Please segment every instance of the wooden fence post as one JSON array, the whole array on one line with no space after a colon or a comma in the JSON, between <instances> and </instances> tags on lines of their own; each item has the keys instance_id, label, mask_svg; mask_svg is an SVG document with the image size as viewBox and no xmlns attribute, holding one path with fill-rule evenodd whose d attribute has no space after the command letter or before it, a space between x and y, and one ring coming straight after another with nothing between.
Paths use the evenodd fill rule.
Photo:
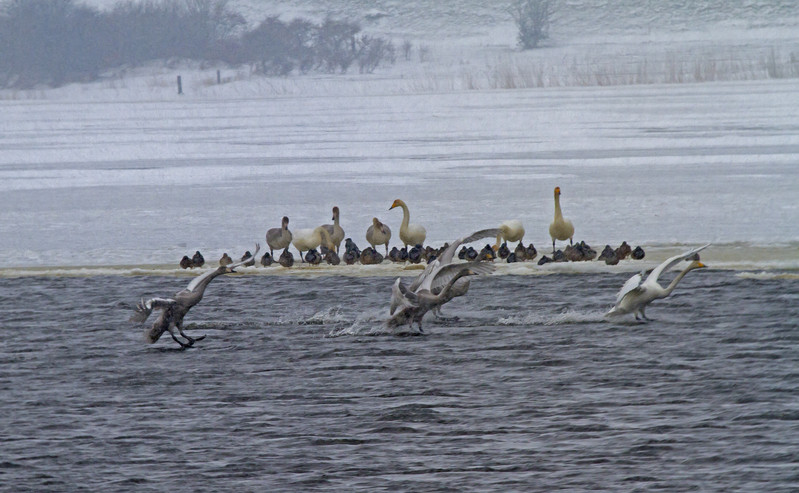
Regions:
<instances>
[{"instance_id":1,"label":"wooden fence post","mask_svg":"<svg viewBox=\"0 0 799 493\"><path fill-rule=\"evenodd\" d=\"M181 95L183 94L182 87L182 82L181 77L179 74L177 77L178 94Z\"/></svg>"}]
</instances>

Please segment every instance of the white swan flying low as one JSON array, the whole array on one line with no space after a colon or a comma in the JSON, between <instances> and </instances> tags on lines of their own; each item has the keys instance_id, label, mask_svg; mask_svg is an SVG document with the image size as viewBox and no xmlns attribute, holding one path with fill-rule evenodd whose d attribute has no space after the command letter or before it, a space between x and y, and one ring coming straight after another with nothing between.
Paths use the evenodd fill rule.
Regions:
<instances>
[{"instance_id":1,"label":"white swan flying low","mask_svg":"<svg viewBox=\"0 0 799 493\"><path fill-rule=\"evenodd\" d=\"M172 298L151 298L147 300L142 299L137 305L134 315L129 320L133 322L144 323L154 309L161 310L161 314L151 327L145 330L145 338L149 344L155 343L167 330L173 338L183 348L191 347L197 341L204 339L204 335L194 339L183 332L183 319L190 309L202 300L205 289L212 280L221 275L234 272L236 268L254 260L261 246L256 243L255 252L238 263L220 266L216 269L207 272L194 278L185 289L181 290ZM173 328L177 328L180 335L189 342L185 343L176 336Z\"/></svg>"},{"instance_id":2,"label":"white swan flying low","mask_svg":"<svg viewBox=\"0 0 799 493\"><path fill-rule=\"evenodd\" d=\"M689 251L683 254L671 257L655 268L644 280L643 276L644 272L632 276L623 286L617 295L615 306L605 316L616 316L630 313L634 313L637 321L640 315L644 320L649 320L645 314L645 307L654 300L668 297L682 278L692 270L707 267L698 260L698 253L710 245L708 244ZM659 276L684 260L694 260L678 274L665 289L658 282Z\"/></svg>"},{"instance_id":3,"label":"white swan flying low","mask_svg":"<svg viewBox=\"0 0 799 493\"><path fill-rule=\"evenodd\" d=\"M410 224L410 215L409 210L405 202L397 198L392 204L389 210L393 209L396 207L401 207L403 212L403 218L400 229L399 235L406 248L410 245L412 247L419 244L423 244L426 237L426 231L423 226L415 224Z\"/></svg>"},{"instance_id":4,"label":"white swan flying low","mask_svg":"<svg viewBox=\"0 0 799 493\"><path fill-rule=\"evenodd\" d=\"M555 187L554 192L554 206L555 204L554 219L549 228L549 232L552 239L553 249L553 255L555 252L555 244L556 240L564 241L569 240L571 245L573 243L574 229L572 222L564 218L561 209L559 198L561 194L561 191L559 187Z\"/></svg>"}]
</instances>

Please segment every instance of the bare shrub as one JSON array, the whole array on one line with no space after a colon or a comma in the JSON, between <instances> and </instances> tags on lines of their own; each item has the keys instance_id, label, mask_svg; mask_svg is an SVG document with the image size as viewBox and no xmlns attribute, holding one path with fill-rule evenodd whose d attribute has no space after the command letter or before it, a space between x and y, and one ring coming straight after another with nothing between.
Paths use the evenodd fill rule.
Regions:
<instances>
[{"instance_id":1,"label":"bare shrub","mask_svg":"<svg viewBox=\"0 0 799 493\"><path fill-rule=\"evenodd\" d=\"M315 44L318 66L322 70L332 73L336 72L345 73L349 67L357 58L356 34L361 30L359 25L351 22L341 21L328 17L317 30Z\"/></svg>"},{"instance_id":2,"label":"bare shrub","mask_svg":"<svg viewBox=\"0 0 799 493\"><path fill-rule=\"evenodd\" d=\"M404 40L401 46L401 48L403 56L406 61L410 61L411 57L412 49L412 45L411 41L407 40Z\"/></svg>"},{"instance_id":3,"label":"bare shrub","mask_svg":"<svg viewBox=\"0 0 799 493\"><path fill-rule=\"evenodd\" d=\"M388 62L393 64L396 60L395 49L392 43L382 38L363 35L358 41L358 50L357 57L360 73L371 73L376 69L379 64Z\"/></svg>"},{"instance_id":4,"label":"bare shrub","mask_svg":"<svg viewBox=\"0 0 799 493\"><path fill-rule=\"evenodd\" d=\"M420 63L424 63L429 60L430 51L429 47L425 45L420 45L417 50Z\"/></svg>"},{"instance_id":5,"label":"bare shrub","mask_svg":"<svg viewBox=\"0 0 799 493\"><path fill-rule=\"evenodd\" d=\"M518 31L518 38L519 44L524 50L536 48L541 41L548 38L550 22L555 10L555 0L513 0L509 8L509 12L517 25Z\"/></svg>"}]
</instances>

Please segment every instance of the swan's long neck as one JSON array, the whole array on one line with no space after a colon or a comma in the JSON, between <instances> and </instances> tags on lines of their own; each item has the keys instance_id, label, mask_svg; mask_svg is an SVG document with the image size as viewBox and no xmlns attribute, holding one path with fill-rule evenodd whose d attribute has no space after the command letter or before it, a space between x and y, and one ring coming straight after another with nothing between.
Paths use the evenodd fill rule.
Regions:
<instances>
[{"instance_id":1,"label":"swan's long neck","mask_svg":"<svg viewBox=\"0 0 799 493\"><path fill-rule=\"evenodd\" d=\"M559 198L559 194L555 194L554 198L555 208L554 216L556 220L558 219L562 219L563 217L560 204Z\"/></svg>"},{"instance_id":2,"label":"swan's long neck","mask_svg":"<svg viewBox=\"0 0 799 493\"><path fill-rule=\"evenodd\" d=\"M501 230L497 235L496 239L496 243L494 247L495 252L499 247L500 247L502 238L503 238L503 234Z\"/></svg>"},{"instance_id":3,"label":"swan's long neck","mask_svg":"<svg viewBox=\"0 0 799 493\"><path fill-rule=\"evenodd\" d=\"M409 216L410 218L409 210L406 204L403 203L399 205L402 208L403 212L403 219L401 224L401 228L406 230L409 224Z\"/></svg>"},{"instance_id":4,"label":"swan's long neck","mask_svg":"<svg viewBox=\"0 0 799 493\"><path fill-rule=\"evenodd\" d=\"M197 296L201 298L203 295L204 291L210 282L217 277L227 272L227 269L223 267L219 267L198 283L195 287L192 292Z\"/></svg>"},{"instance_id":5,"label":"swan's long neck","mask_svg":"<svg viewBox=\"0 0 799 493\"><path fill-rule=\"evenodd\" d=\"M339 226L339 214L337 213L335 213L333 217L334 224L335 226Z\"/></svg>"},{"instance_id":6,"label":"swan's long neck","mask_svg":"<svg viewBox=\"0 0 799 493\"><path fill-rule=\"evenodd\" d=\"M697 267L690 265L679 273L672 281L664 290L664 297L670 295L677 285L686 274Z\"/></svg>"}]
</instances>

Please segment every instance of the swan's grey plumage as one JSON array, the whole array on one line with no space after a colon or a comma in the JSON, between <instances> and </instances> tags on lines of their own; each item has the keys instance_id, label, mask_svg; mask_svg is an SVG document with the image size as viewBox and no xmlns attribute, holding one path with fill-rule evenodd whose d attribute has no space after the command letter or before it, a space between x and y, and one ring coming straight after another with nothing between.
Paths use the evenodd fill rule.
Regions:
<instances>
[{"instance_id":1,"label":"swan's grey plumage","mask_svg":"<svg viewBox=\"0 0 799 493\"><path fill-rule=\"evenodd\" d=\"M412 328L415 321L418 326L419 332L423 332L422 327L422 319L427 312L439 308L447 299L453 286L463 277L493 272L495 265L476 261L463 264L449 264L452 269L452 275L447 277L447 281L436 295L429 289L430 283L426 282L416 291L411 291L402 283L399 277L393 286L391 291L399 293L401 299L396 307L392 297L392 303L393 311L392 316L386 324L390 327L396 327L408 323Z\"/></svg>"},{"instance_id":2,"label":"swan's grey plumage","mask_svg":"<svg viewBox=\"0 0 799 493\"><path fill-rule=\"evenodd\" d=\"M710 245L706 245L696 248L682 254L671 257L659 265L644 279L645 270L628 279L617 294L615 306L605 315L612 316L634 313L637 320L640 316L646 320L645 310L647 305L657 299L668 297L681 279L691 270L706 267L698 259L698 253ZM660 275L674 267L682 261L694 259L687 267L678 274L665 289L657 282Z\"/></svg>"},{"instance_id":3,"label":"swan's grey plumage","mask_svg":"<svg viewBox=\"0 0 799 493\"><path fill-rule=\"evenodd\" d=\"M469 286L469 282L457 284L458 280L467 275L489 274L496 268L493 264L478 262L471 262L454 264L453 260L460 245L489 237L494 237L500 232L496 227L475 232L468 236L454 241L434 260L406 287L399 277L392 286L392 294L390 304L390 313L392 317L389 321L389 326L397 326L406 322L411 324L416 320L421 331L421 319L427 311L433 310L437 312L443 304L451 300L454 296L465 294ZM457 291L453 292L453 288L457 285ZM422 301L421 305L419 300L420 292ZM463 273L468 270L468 274Z\"/></svg>"},{"instance_id":4,"label":"swan's grey plumage","mask_svg":"<svg viewBox=\"0 0 799 493\"><path fill-rule=\"evenodd\" d=\"M173 338L183 348L191 347L196 341L202 340L205 336L193 338L183 332L183 319L190 309L202 300L205 289L212 280L221 275L233 272L235 268L253 260L260 248L260 244L256 244L255 253L240 262L234 264L224 265L195 277L186 288L180 291L172 298L162 298L154 297L146 300L142 299L137 305L135 312L130 320L141 324L148 319L153 310L161 310L161 314L149 329L145 329L145 337L148 343L155 343L167 330ZM179 333L188 343L181 341L174 332L175 327Z\"/></svg>"},{"instance_id":5,"label":"swan's grey plumage","mask_svg":"<svg viewBox=\"0 0 799 493\"><path fill-rule=\"evenodd\" d=\"M333 224L328 224L323 226L328 232L330 236L332 242L335 246L336 253L339 253L340 244L345 239L345 233L343 229L339 224L340 212L338 207L334 206L332 210L333 216L332 215Z\"/></svg>"},{"instance_id":6,"label":"swan's grey plumage","mask_svg":"<svg viewBox=\"0 0 799 493\"><path fill-rule=\"evenodd\" d=\"M468 236L455 240L432 262L427 265L423 272L416 277L409 287L413 291L417 290L429 277L432 289L439 288L449 280L442 278L436 281L435 279L442 271L446 266L452 264L454 258L458 249L462 244L466 244L486 238L495 236L500 233L498 228L490 228L475 232Z\"/></svg>"},{"instance_id":7,"label":"swan's grey plumage","mask_svg":"<svg viewBox=\"0 0 799 493\"><path fill-rule=\"evenodd\" d=\"M289 222L289 218L284 215L280 228L272 228L267 231L266 236L266 242L270 249L270 255L274 258L274 250L279 250L287 248L291 244L292 238L292 233L288 228Z\"/></svg>"},{"instance_id":8,"label":"swan's grey plumage","mask_svg":"<svg viewBox=\"0 0 799 493\"><path fill-rule=\"evenodd\" d=\"M371 245L373 249L378 245L385 244L386 254L387 257L389 253L389 244L391 237L391 231L389 227L374 216L372 220L373 224L369 226L366 232L366 239Z\"/></svg>"}]
</instances>

